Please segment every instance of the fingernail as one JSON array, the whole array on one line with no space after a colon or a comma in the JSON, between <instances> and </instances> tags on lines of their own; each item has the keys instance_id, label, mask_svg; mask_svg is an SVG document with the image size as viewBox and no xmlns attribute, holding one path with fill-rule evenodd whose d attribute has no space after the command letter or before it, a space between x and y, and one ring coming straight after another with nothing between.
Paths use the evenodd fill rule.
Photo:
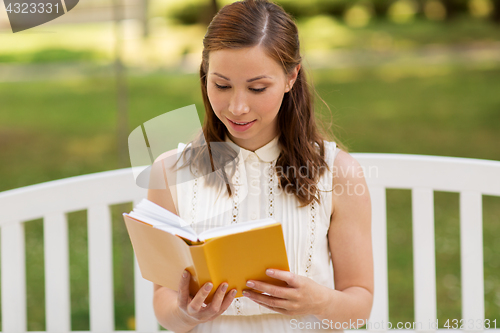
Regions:
<instances>
[{"instance_id":1,"label":"fingernail","mask_svg":"<svg viewBox=\"0 0 500 333\"><path fill-rule=\"evenodd\" d=\"M227 290L228 286L228 284L224 283L222 287L222 291L225 292Z\"/></svg>"},{"instance_id":2,"label":"fingernail","mask_svg":"<svg viewBox=\"0 0 500 333\"><path fill-rule=\"evenodd\" d=\"M248 287L252 288L256 285L252 282L250 281L247 281L246 286L248 286Z\"/></svg>"},{"instance_id":3,"label":"fingernail","mask_svg":"<svg viewBox=\"0 0 500 333\"><path fill-rule=\"evenodd\" d=\"M249 297L247 296L249 296L249 292L245 291L242 292L243 296Z\"/></svg>"},{"instance_id":4,"label":"fingernail","mask_svg":"<svg viewBox=\"0 0 500 333\"><path fill-rule=\"evenodd\" d=\"M237 290L232 290L231 294L232 292L232 296L235 296L237 292Z\"/></svg>"},{"instance_id":5,"label":"fingernail","mask_svg":"<svg viewBox=\"0 0 500 333\"><path fill-rule=\"evenodd\" d=\"M267 269L266 272L267 275L273 275L274 273L274 271L270 269Z\"/></svg>"},{"instance_id":6,"label":"fingernail","mask_svg":"<svg viewBox=\"0 0 500 333\"><path fill-rule=\"evenodd\" d=\"M208 283L205 285L205 289L208 291L210 291L211 290L213 286L212 283Z\"/></svg>"},{"instance_id":7,"label":"fingernail","mask_svg":"<svg viewBox=\"0 0 500 333\"><path fill-rule=\"evenodd\" d=\"M188 275L187 271L183 271L182 277L185 278L188 276Z\"/></svg>"}]
</instances>

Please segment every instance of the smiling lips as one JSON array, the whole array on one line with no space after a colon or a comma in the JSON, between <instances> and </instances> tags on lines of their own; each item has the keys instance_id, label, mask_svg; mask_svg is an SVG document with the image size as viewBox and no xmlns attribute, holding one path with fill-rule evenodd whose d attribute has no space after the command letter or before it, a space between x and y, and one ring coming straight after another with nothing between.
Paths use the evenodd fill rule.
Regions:
<instances>
[{"instance_id":1,"label":"smiling lips","mask_svg":"<svg viewBox=\"0 0 500 333\"><path fill-rule=\"evenodd\" d=\"M237 125L244 126L242 125L246 125L255 121L255 120L248 122L238 122L228 119L228 120Z\"/></svg>"},{"instance_id":2,"label":"smiling lips","mask_svg":"<svg viewBox=\"0 0 500 333\"><path fill-rule=\"evenodd\" d=\"M227 118L226 118L229 122L231 126L234 130L239 132L243 132L249 129L256 121L256 119L252 121L248 122L236 122Z\"/></svg>"}]
</instances>

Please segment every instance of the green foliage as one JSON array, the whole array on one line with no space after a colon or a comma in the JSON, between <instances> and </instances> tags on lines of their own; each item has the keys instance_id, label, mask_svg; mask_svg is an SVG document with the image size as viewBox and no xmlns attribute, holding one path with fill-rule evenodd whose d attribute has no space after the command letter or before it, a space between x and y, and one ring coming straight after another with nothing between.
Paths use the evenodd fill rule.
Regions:
<instances>
[{"instance_id":1,"label":"green foliage","mask_svg":"<svg viewBox=\"0 0 500 333\"><path fill-rule=\"evenodd\" d=\"M167 13L167 17L173 19L179 23L185 25L189 25L201 23L209 23L214 13L212 13L212 8L209 2L205 1L206 2L199 3L187 2L176 8L172 9Z\"/></svg>"},{"instance_id":2,"label":"green foliage","mask_svg":"<svg viewBox=\"0 0 500 333\"><path fill-rule=\"evenodd\" d=\"M0 63L40 63L63 62L92 61L102 58L103 56L92 50L73 50L58 48L42 49L32 53L22 53L0 54Z\"/></svg>"},{"instance_id":3,"label":"green foliage","mask_svg":"<svg viewBox=\"0 0 500 333\"><path fill-rule=\"evenodd\" d=\"M497 92L499 69L473 71L455 69L440 75L425 77L388 77L375 70L364 69L348 74L340 70L320 70L312 72L318 93L332 109L332 114L317 100L317 112L341 127L336 133L352 152L370 152L405 153L481 158L499 160L500 124L497 119L500 96ZM82 80L11 83L0 83L1 108L12 112L0 112L0 160L9 162L0 164L0 191L50 180L114 169L116 165L114 78L89 78ZM409 191L392 190L388 192L388 213L390 320L395 321L413 321L413 287L411 249L411 197ZM200 114L204 111L198 87L199 79L196 75L163 74L129 78L130 103L129 130L156 116L195 103ZM456 195L436 193L436 245L438 312L440 320L460 315L460 296L456 294L460 268L457 227L458 209ZM72 212L69 217L69 229L72 329L88 331L88 255L85 212ZM131 329L133 312L132 255L119 214L130 209L130 205L113 207L113 244L115 299L117 303L115 319L117 329ZM494 319L500 317L500 286L498 258L500 254L500 244L497 240L500 230L500 198L484 197L485 280L486 318ZM28 273L27 283L30 330L44 330L43 256L43 226L38 220L26 228Z\"/></svg>"},{"instance_id":4,"label":"green foliage","mask_svg":"<svg viewBox=\"0 0 500 333\"><path fill-rule=\"evenodd\" d=\"M372 9L374 15L379 18L386 18L389 8L399 0L361 0L357 1L341 0L310 0L306 1L290 0L275 0L274 2L282 7L296 19L300 19L320 15L328 15L339 18L342 18L347 10L352 6L358 4L362 4ZM187 1L178 5L167 13L167 16L174 19L181 24L187 25L205 22L208 23L213 15L211 6L209 1ZM440 0L447 13L446 17L448 22L459 17L465 16L470 18L469 9L469 0ZM497 1L493 1L494 10L490 17L492 21L500 21L500 3ZM427 0L415 0L418 15L424 18L423 11Z\"/></svg>"}]
</instances>

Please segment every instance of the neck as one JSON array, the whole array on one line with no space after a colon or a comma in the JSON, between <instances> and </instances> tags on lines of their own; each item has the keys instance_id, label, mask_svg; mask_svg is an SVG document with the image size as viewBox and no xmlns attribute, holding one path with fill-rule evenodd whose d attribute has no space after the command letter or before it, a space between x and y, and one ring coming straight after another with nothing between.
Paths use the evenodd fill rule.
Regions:
<instances>
[{"instance_id":1,"label":"neck","mask_svg":"<svg viewBox=\"0 0 500 333\"><path fill-rule=\"evenodd\" d=\"M234 137L229 133L225 134L228 135L231 140L240 147L242 148L253 152L258 149L264 146L275 138L277 135L276 133L265 136L260 136L256 138L246 139L242 139Z\"/></svg>"}]
</instances>

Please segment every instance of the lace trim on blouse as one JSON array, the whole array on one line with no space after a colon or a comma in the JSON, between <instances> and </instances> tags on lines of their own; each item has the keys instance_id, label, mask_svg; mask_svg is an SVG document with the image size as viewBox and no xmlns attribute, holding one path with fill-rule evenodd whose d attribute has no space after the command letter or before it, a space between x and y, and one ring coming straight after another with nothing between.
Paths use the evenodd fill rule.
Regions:
<instances>
[{"instance_id":1,"label":"lace trim on blouse","mask_svg":"<svg viewBox=\"0 0 500 333\"><path fill-rule=\"evenodd\" d=\"M239 196L240 176L239 167L240 166L236 165L234 177L235 180L234 185L233 201L232 218L232 224L238 223L239 219Z\"/></svg>"},{"instance_id":2,"label":"lace trim on blouse","mask_svg":"<svg viewBox=\"0 0 500 333\"><path fill-rule=\"evenodd\" d=\"M242 311L241 310L241 305L240 298L235 298L234 301L234 305L236 309L236 315L243 315Z\"/></svg>"},{"instance_id":3,"label":"lace trim on blouse","mask_svg":"<svg viewBox=\"0 0 500 333\"><path fill-rule=\"evenodd\" d=\"M307 259L305 268L305 272L308 276L309 275L312 263L313 250L314 246L315 235L316 221L315 222L317 211L317 203L318 202L314 201L309 205L310 209L310 214L309 235L309 245L307 255Z\"/></svg>"},{"instance_id":4,"label":"lace trim on blouse","mask_svg":"<svg viewBox=\"0 0 500 333\"><path fill-rule=\"evenodd\" d=\"M275 177L274 166L276 161L269 163L269 167L267 172L268 184L267 190L268 200L268 214L267 212L268 217L273 217L274 211L274 195Z\"/></svg>"},{"instance_id":5,"label":"lace trim on blouse","mask_svg":"<svg viewBox=\"0 0 500 333\"><path fill-rule=\"evenodd\" d=\"M197 176L198 174L197 169L194 169L193 172L195 176L193 183L193 194L192 199L191 218L191 227L193 227L196 221L196 211L198 196L197 198L198 190L198 180Z\"/></svg>"}]
</instances>

